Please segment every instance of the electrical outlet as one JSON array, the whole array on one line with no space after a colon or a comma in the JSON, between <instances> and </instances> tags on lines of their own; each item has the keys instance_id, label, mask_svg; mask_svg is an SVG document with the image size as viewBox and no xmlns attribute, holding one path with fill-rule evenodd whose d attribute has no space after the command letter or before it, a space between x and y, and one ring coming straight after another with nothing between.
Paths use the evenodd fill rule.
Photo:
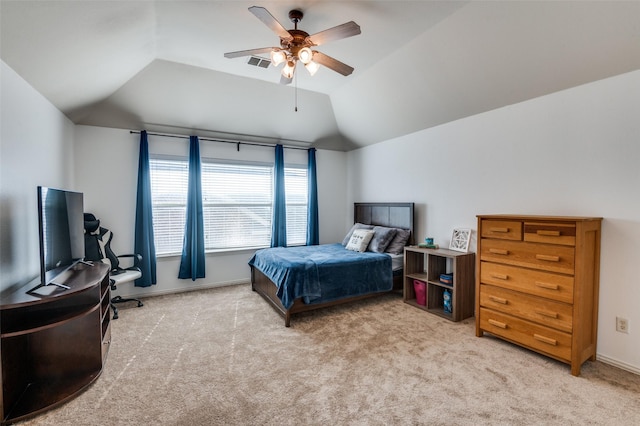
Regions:
<instances>
[{"instance_id":1,"label":"electrical outlet","mask_svg":"<svg viewBox=\"0 0 640 426\"><path fill-rule=\"evenodd\" d=\"M629 332L629 324L627 319L625 318L620 317L616 317L616 331L628 334Z\"/></svg>"}]
</instances>

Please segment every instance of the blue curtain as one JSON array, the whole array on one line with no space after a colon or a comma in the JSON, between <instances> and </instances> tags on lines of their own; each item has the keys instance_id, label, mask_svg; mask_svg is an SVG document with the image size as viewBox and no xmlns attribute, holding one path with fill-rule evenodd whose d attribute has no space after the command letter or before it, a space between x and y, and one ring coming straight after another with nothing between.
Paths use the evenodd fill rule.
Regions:
<instances>
[{"instance_id":1,"label":"blue curtain","mask_svg":"<svg viewBox=\"0 0 640 426\"><path fill-rule=\"evenodd\" d=\"M275 148L274 186L273 214L272 219L272 228L271 247L286 247L286 199L285 195L284 152L283 146L279 144Z\"/></svg>"},{"instance_id":2,"label":"blue curtain","mask_svg":"<svg viewBox=\"0 0 640 426\"><path fill-rule=\"evenodd\" d=\"M143 276L135 281L135 286L146 287L156 284L156 259L153 227L152 206L150 173L148 143L147 132L142 130L140 140L137 191L135 225L135 234L134 251L142 256L142 260L140 266Z\"/></svg>"},{"instance_id":3,"label":"blue curtain","mask_svg":"<svg viewBox=\"0 0 640 426\"><path fill-rule=\"evenodd\" d=\"M307 171L308 187L308 203L307 228L306 245L319 245L319 232L318 209L317 183L315 147L308 150L308 167Z\"/></svg>"},{"instance_id":4,"label":"blue curtain","mask_svg":"<svg viewBox=\"0 0 640 426\"><path fill-rule=\"evenodd\" d=\"M183 243L183 247L178 278L183 279L191 278L194 282L197 278L205 278L205 258L204 235L203 213L202 200L201 165L199 146L199 141L197 136L190 136L189 169L186 220Z\"/></svg>"}]
</instances>

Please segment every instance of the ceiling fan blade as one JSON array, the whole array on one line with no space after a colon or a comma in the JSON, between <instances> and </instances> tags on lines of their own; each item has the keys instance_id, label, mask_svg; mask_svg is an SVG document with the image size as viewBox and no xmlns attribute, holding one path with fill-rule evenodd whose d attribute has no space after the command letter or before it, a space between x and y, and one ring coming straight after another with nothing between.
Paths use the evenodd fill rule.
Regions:
<instances>
[{"instance_id":1,"label":"ceiling fan blade","mask_svg":"<svg viewBox=\"0 0 640 426\"><path fill-rule=\"evenodd\" d=\"M268 10L262 7L256 6L251 6L248 10L252 13L259 19L268 27L282 39L288 40L292 40L292 37L286 29L272 16Z\"/></svg>"},{"instance_id":2,"label":"ceiling fan blade","mask_svg":"<svg viewBox=\"0 0 640 426\"><path fill-rule=\"evenodd\" d=\"M269 53L275 49L276 48L270 47L264 47L266 48L261 48L246 50L230 52L224 54L224 57L229 58L235 58L245 56L255 55L263 53Z\"/></svg>"},{"instance_id":3,"label":"ceiling fan blade","mask_svg":"<svg viewBox=\"0 0 640 426\"><path fill-rule=\"evenodd\" d=\"M281 74L280 84L285 85L287 85L291 83L293 79L293 76L292 78L288 78Z\"/></svg>"},{"instance_id":4,"label":"ceiling fan blade","mask_svg":"<svg viewBox=\"0 0 640 426\"><path fill-rule=\"evenodd\" d=\"M306 38L315 45L321 45L328 42L353 36L361 34L361 30L359 25L352 21L311 35Z\"/></svg>"},{"instance_id":5,"label":"ceiling fan blade","mask_svg":"<svg viewBox=\"0 0 640 426\"><path fill-rule=\"evenodd\" d=\"M354 68L318 51L314 51L313 57L313 61L330 69L345 76L350 75L354 70Z\"/></svg>"}]
</instances>

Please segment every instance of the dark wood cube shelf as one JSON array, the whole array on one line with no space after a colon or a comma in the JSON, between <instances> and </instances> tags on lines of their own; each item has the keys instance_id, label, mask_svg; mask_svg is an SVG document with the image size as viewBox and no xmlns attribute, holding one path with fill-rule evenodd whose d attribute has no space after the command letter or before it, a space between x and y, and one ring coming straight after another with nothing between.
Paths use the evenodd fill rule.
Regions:
<instances>
[{"instance_id":1,"label":"dark wood cube shelf","mask_svg":"<svg viewBox=\"0 0 640 426\"><path fill-rule=\"evenodd\" d=\"M474 316L475 294L475 254L459 252L445 249L431 249L408 245L405 249L404 258L404 279L403 298L404 302L452 321L458 321ZM423 306L417 302L414 287L414 279L423 282L426 288L426 302ZM451 312L445 312L444 305L444 296L445 290L449 290L451 297ZM449 284L441 283L440 274L453 273L453 282Z\"/></svg>"},{"instance_id":2,"label":"dark wood cube shelf","mask_svg":"<svg viewBox=\"0 0 640 426\"><path fill-rule=\"evenodd\" d=\"M1 385L0 411L2 424L10 424L36 415L73 398L99 377L107 357L111 335L109 268L106 264L87 265L77 264L65 283L71 288L43 287L40 295L27 293L36 283L30 283L20 288L7 290L2 293L0 305Z\"/></svg>"}]
</instances>

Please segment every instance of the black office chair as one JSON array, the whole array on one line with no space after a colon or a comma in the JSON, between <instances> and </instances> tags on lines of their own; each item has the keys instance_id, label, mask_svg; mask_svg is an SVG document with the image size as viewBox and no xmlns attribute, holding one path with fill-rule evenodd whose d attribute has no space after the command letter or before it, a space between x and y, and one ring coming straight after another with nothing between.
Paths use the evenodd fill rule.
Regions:
<instances>
[{"instance_id":1,"label":"black office chair","mask_svg":"<svg viewBox=\"0 0 640 426\"><path fill-rule=\"evenodd\" d=\"M99 261L110 265L110 282L111 290L116 290L118 284L132 281L141 277L142 273L139 265L143 257L138 254L133 254L115 255L110 246L114 234L109 230L100 226L100 220L90 213L84 213L85 260L86 261ZM116 296L111 299L110 304L113 311L113 319L118 319L118 310L115 304L136 301L138 307L142 307L143 303L139 299L133 298L124 298L120 296ZM126 268L120 267L120 258L131 258L133 262L133 266Z\"/></svg>"}]
</instances>

